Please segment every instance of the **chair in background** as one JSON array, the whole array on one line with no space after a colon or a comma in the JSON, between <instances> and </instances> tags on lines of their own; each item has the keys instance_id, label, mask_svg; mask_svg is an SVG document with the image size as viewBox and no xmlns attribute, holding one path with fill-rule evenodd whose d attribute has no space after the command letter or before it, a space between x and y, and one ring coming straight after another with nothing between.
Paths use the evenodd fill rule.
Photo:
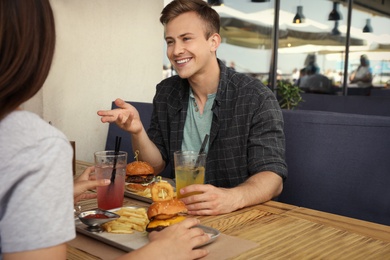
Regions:
<instances>
[{"instance_id":1,"label":"chair in background","mask_svg":"<svg viewBox=\"0 0 390 260\"><path fill-rule=\"evenodd\" d=\"M372 87L365 87L361 88L355 87L349 87L347 91L347 94L351 96L355 95L360 96L370 96Z\"/></svg>"},{"instance_id":2,"label":"chair in background","mask_svg":"<svg viewBox=\"0 0 390 260\"><path fill-rule=\"evenodd\" d=\"M303 87L301 88L305 88L306 85L306 93L330 94L332 94L333 93L331 81L330 82L329 78L321 74L315 74L308 76Z\"/></svg>"}]
</instances>

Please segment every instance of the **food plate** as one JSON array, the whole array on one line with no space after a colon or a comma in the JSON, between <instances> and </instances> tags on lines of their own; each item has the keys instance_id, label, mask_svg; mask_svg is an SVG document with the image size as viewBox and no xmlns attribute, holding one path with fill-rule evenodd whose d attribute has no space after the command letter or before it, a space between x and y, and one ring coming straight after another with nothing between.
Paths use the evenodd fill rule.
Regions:
<instances>
[{"instance_id":1,"label":"food plate","mask_svg":"<svg viewBox=\"0 0 390 260\"><path fill-rule=\"evenodd\" d=\"M83 223L77 218L75 220L76 231L80 233L88 236L105 243L118 248L125 251L131 251L139 248L148 243L147 231L143 232L135 231L131 234L123 234L109 233L104 231L102 232L91 232L88 226ZM117 208L107 211L114 212L121 208ZM129 206L125 208L141 208L136 206Z\"/></svg>"},{"instance_id":2,"label":"food plate","mask_svg":"<svg viewBox=\"0 0 390 260\"><path fill-rule=\"evenodd\" d=\"M211 243L215 241L219 236L221 232L213 228L201 225L197 225L196 227L203 229L204 232L209 235L210 239L206 242L197 247L197 248L202 247Z\"/></svg>"},{"instance_id":3,"label":"food plate","mask_svg":"<svg viewBox=\"0 0 390 260\"><path fill-rule=\"evenodd\" d=\"M139 248L143 246L149 242L147 232L141 232L135 231L131 234L119 234L104 232L92 232L88 230L88 226L84 224L77 218L75 219L76 231L78 232L112 246L128 252L132 251ZM213 242L217 239L221 232L213 228L201 225L196 226L200 228L206 233L210 236L210 240L203 244L198 247L204 246ZM118 209L109 210L114 211L119 210L119 207ZM131 206L130 208L139 208Z\"/></svg>"},{"instance_id":4,"label":"food plate","mask_svg":"<svg viewBox=\"0 0 390 260\"><path fill-rule=\"evenodd\" d=\"M152 199L149 197L143 196L139 194L141 193L136 193L129 190L128 190L126 186L125 189L124 195L127 197L141 201L152 204ZM175 184L174 180L167 178L162 178L163 181L166 181L171 184L175 192L175 189L176 191Z\"/></svg>"},{"instance_id":5,"label":"food plate","mask_svg":"<svg viewBox=\"0 0 390 260\"><path fill-rule=\"evenodd\" d=\"M148 203L152 204L152 200L151 198L139 195L136 193L132 192L125 187L124 196L134 199Z\"/></svg>"}]
</instances>

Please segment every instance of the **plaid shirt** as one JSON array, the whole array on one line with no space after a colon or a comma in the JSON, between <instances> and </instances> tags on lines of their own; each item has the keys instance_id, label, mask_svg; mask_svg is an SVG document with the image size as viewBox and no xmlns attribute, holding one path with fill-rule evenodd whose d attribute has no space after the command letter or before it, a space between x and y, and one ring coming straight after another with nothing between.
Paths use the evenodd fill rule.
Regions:
<instances>
[{"instance_id":1,"label":"plaid shirt","mask_svg":"<svg viewBox=\"0 0 390 260\"><path fill-rule=\"evenodd\" d=\"M232 70L219 61L220 71L220 81L212 109L213 113L206 167L205 182L220 187L234 187L243 182L256 173L264 171L272 171L281 176L284 180L287 176L287 167L284 159L285 147L285 141L283 129L284 124L281 109L272 91L258 80ZM159 149L164 160L173 165L173 152L181 149L184 127L188 105L189 90L190 86L187 79L182 79L178 76L173 76L162 81L156 88L156 92L153 102L153 112L150 127L147 132L149 136Z\"/></svg>"}]
</instances>

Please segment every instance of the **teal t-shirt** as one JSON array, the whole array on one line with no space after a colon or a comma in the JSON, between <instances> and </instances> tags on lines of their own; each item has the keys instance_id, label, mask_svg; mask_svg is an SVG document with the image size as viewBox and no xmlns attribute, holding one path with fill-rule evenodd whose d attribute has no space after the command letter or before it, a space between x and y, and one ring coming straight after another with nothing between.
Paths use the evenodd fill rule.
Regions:
<instances>
[{"instance_id":1,"label":"teal t-shirt","mask_svg":"<svg viewBox=\"0 0 390 260\"><path fill-rule=\"evenodd\" d=\"M213 113L211 109L215 99L216 93L210 94L209 95L202 114L201 115L197 106L195 98L191 89L190 88L190 93L189 98L187 115L184 128L184 132L182 146L182 151L199 151L205 135L210 133L210 130L212 121ZM205 150L206 154L208 151L209 143L207 143Z\"/></svg>"}]
</instances>

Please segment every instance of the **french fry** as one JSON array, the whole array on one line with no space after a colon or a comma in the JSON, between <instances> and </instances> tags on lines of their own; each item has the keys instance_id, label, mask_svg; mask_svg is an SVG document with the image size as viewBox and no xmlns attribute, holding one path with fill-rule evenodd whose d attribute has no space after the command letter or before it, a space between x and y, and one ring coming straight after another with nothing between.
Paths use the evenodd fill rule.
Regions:
<instances>
[{"instance_id":1,"label":"french fry","mask_svg":"<svg viewBox=\"0 0 390 260\"><path fill-rule=\"evenodd\" d=\"M134 225L133 228L135 230L141 232L145 231L146 226L144 226Z\"/></svg>"},{"instance_id":2,"label":"french fry","mask_svg":"<svg viewBox=\"0 0 390 260\"><path fill-rule=\"evenodd\" d=\"M145 231L147 223L149 222L145 208L128 208L124 207L115 212L117 214L121 217L113 221L108 222L102 225L106 231L111 233L130 234L134 232L134 230L142 232Z\"/></svg>"},{"instance_id":3,"label":"french fry","mask_svg":"<svg viewBox=\"0 0 390 260\"><path fill-rule=\"evenodd\" d=\"M109 233L125 234L131 234L135 232L132 230L113 230Z\"/></svg>"}]
</instances>

